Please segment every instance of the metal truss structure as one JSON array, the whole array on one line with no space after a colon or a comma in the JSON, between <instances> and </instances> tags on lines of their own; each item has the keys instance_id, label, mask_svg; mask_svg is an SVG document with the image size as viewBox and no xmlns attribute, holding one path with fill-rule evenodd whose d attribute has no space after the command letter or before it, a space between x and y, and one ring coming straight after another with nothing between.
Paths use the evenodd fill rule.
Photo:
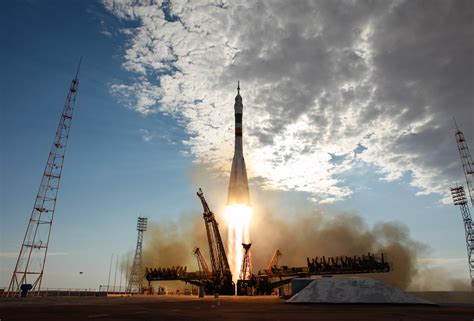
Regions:
<instances>
[{"instance_id":1,"label":"metal truss structure","mask_svg":"<svg viewBox=\"0 0 474 321\"><path fill-rule=\"evenodd\" d=\"M473 226L470 212L467 199L464 190L464 186L457 186L452 188L451 187L451 192L454 204L454 205L459 206L461 212L465 230L465 234L466 244L468 259L469 270L470 274L471 286L474 290L474 237Z\"/></svg>"},{"instance_id":2,"label":"metal truss structure","mask_svg":"<svg viewBox=\"0 0 474 321\"><path fill-rule=\"evenodd\" d=\"M143 272L142 259L142 253L143 235L147 228L147 217L138 217L137 222L137 228L138 234L135 254L131 271L129 278L129 292L141 293L142 291Z\"/></svg>"},{"instance_id":3,"label":"metal truss structure","mask_svg":"<svg viewBox=\"0 0 474 321\"><path fill-rule=\"evenodd\" d=\"M474 192L473 188L474 170L474 164L466 141L463 132L460 130L455 121L456 129L455 136L460 157L462 166L466 181L467 186L467 190L471 204L474 208Z\"/></svg>"},{"instance_id":4,"label":"metal truss structure","mask_svg":"<svg viewBox=\"0 0 474 321\"><path fill-rule=\"evenodd\" d=\"M80 62L75 76L71 83L52 146L47 161L26 231L15 267L7 292L7 296L16 296L23 290L25 294L29 291L34 295L38 295L41 287L48 250L51 232L58 194L65 155L73 114L79 81L78 76L81 62Z\"/></svg>"}]
</instances>

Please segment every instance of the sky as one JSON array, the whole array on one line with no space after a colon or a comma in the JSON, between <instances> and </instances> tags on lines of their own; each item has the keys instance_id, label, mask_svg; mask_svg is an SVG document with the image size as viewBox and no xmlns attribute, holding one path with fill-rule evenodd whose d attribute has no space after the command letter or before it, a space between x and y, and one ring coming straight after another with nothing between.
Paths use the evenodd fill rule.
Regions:
<instances>
[{"instance_id":1,"label":"sky","mask_svg":"<svg viewBox=\"0 0 474 321\"><path fill-rule=\"evenodd\" d=\"M217 213L223 208L233 149L233 103L239 79L244 107L244 150L252 195L277 195L277 198L255 197L283 217L293 209L355 212L369 223L397 221L409 226L411 237L430 246L426 261L468 278L463 227L459 211L450 202L449 187L464 180L455 142L453 116L464 133L470 147L474 150L474 79L473 62L474 10L472 1L201 1L174 1L170 4L159 1L26 0L3 3L0 18L2 46L0 83L1 109L1 210L0 287L8 285L69 85L81 56L80 82L47 261L43 286L95 288L106 283L111 254L124 256L134 251L136 216L147 216L153 224L182 220L185 215L201 215L200 204L194 194L198 187L209 190Z\"/></svg>"}]
</instances>

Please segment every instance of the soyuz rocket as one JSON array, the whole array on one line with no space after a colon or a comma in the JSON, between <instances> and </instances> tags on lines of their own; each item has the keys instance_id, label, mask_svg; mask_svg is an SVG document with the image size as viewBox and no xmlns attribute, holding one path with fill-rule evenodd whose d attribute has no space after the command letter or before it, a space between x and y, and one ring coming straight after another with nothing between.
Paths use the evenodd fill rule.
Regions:
<instances>
[{"instance_id":1,"label":"soyuz rocket","mask_svg":"<svg viewBox=\"0 0 474 321\"><path fill-rule=\"evenodd\" d=\"M228 197L227 204L230 205L237 204L246 205L250 205L250 201L246 167L243 154L242 139L242 123L243 109L242 98L240 95L240 86L238 81L237 91L237 95L235 98L234 110L235 118L235 140L234 155L232 163L231 172L228 190Z\"/></svg>"}]
</instances>

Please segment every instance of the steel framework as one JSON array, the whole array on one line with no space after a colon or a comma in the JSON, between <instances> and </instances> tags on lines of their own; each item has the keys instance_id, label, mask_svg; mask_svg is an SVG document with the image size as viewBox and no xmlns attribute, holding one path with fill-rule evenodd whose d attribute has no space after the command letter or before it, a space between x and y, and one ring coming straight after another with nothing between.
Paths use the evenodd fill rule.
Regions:
<instances>
[{"instance_id":1,"label":"steel framework","mask_svg":"<svg viewBox=\"0 0 474 321\"><path fill-rule=\"evenodd\" d=\"M474 163L468 148L468 146L463 133L458 127L454 119L456 128L455 137L456 137L457 145L465 177L469 196L471 204L474 208L474 192L473 188L474 168Z\"/></svg>"},{"instance_id":2,"label":"steel framework","mask_svg":"<svg viewBox=\"0 0 474 321\"><path fill-rule=\"evenodd\" d=\"M292 278L301 277L309 277L313 275L359 274L366 273L387 273L391 271L390 265L387 261L383 253L380 255L369 253L366 255L347 257L348 256L307 258L307 266L299 267L279 266L275 265L271 267L271 271L270 276L266 270L258 271L257 275L252 274L247 280L237 280L237 295L248 295L252 293L261 294L270 294L276 288L289 283ZM207 294L211 290L215 280L211 278L203 281L201 272L188 272L186 266L173 266L171 267L146 268L146 278L149 282L163 280L179 280L199 286L204 285L209 285L212 287L207 289ZM234 293L229 287L226 292L218 292L222 294L233 295Z\"/></svg>"},{"instance_id":3,"label":"steel framework","mask_svg":"<svg viewBox=\"0 0 474 321\"><path fill-rule=\"evenodd\" d=\"M219 230L218 225L213 212L210 209L201 189L198 189L197 196L199 197L203 207L203 216L205 223L208 242L211 261L211 265L213 276L215 291L222 294L233 294L235 285L232 280L232 276L227 257Z\"/></svg>"},{"instance_id":4,"label":"steel framework","mask_svg":"<svg viewBox=\"0 0 474 321\"><path fill-rule=\"evenodd\" d=\"M268 274L266 275L271 275L272 273L272 268L277 268L278 266L278 261L280 256L282 256L282 254L280 250L278 249L276 249L271 259L268 264L266 269L264 271Z\"/></svg>"},{"instance_id":5,"label":"steel framework","mask_svg":"<svg viewBox=\"0 0 474 321\"><path fill-rule=\"evenodd\" d=\"M201 278L208 278L212 276L212 274L210 271L207 263L199 248L196 247L193 252L196 258L198 266L199 273L201 274Z\"/></svg>"},{"instance_id":6,"label":"steel framework","mask_svg":"<svg viewBox=\"0 0 474 321\"><path fill-rule=\"evenodd\" d=\"M143 276L144 276L142 265L142 251L143 235L147 228L147 217L138 217L137 222L137 230L138 232L136 248L132 267L129 279L129 291L134 292L141 293L142 287Z\"/></svg>"},{"instance_id":7,"label":"steel framework","mask_svg":"<svg viewBox=\"0 0 474 321\"><path fill-rule=\"evenodd\" d=\"M464 190L464 186L458 186L451 188L451 192L454 204L454 205L459 206L464 224L465 231L466 245L468 258L468 262L471 282L471 287L474 287L474 237L473 226L470 212L467 199Z\"/></svg>"},{"instance_id":8,"label":"steel framework","mask_svg":"<svg viewBox=\"0 0 474 321\"><path fill-rule=\"evenodd\" d=\"M239 279L244 281L250 279L252 274L251 268L250 255L250 251L251 243L246 244L242 242L242 245L244 249L244 255L240 273Z\"/></svg>"},{"instance_id":9,"label":"steel framework","mask_svg":"<svg viewBox=\"0 0 474 321\"><path fill-rule=\"evenodd\" d=\"M22 285L30 284L31 293L38 295L40 290L45 266L56 204L65 155L72 119L75 101L77 93L79 81L78 77L81 60L79 63L76 74L71 83L52 146L47 161L25 234L12 277L7 292L7 296L18 295L21 290Z\"/></svg>"},{"instance_id":10,"label":"steel framework","mask_svg":"<svg viewBox=\"0 0 474 321\"><path fill-rule=\"evenodd\" d=\"M219 230L217 221L215 219L214 213L210 209L204 197L204 195L201 189L198 190L197 195L200 199L204 210L203 215L205 222L207 236L211 260L211 264L212 268L214 274L222 275L230 271L229 265Z\"/></svg>"}]
</instances>

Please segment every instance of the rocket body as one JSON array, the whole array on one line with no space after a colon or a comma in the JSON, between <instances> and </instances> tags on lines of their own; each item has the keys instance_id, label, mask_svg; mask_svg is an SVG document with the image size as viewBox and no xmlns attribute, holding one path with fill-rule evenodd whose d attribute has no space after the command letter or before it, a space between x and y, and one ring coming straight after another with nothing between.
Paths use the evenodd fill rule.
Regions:
<instances>
[{"instance_id":1,"label":"rocket body","mask_svg":"<svg viewBox=\"0 0 474 321\"><path fill-rule=\"evenodd\" d=\"M228 192L228 197L227 204L230 205L237 204L246 205L250 205L250 201L246 167L243 154L242 137L242 129L243 109L242 98L240 95L240 87L238 84L238 93L235 99L234 109L235 121L235 140L234 155L232 163Z\"/></svg>"}]
</instances>

